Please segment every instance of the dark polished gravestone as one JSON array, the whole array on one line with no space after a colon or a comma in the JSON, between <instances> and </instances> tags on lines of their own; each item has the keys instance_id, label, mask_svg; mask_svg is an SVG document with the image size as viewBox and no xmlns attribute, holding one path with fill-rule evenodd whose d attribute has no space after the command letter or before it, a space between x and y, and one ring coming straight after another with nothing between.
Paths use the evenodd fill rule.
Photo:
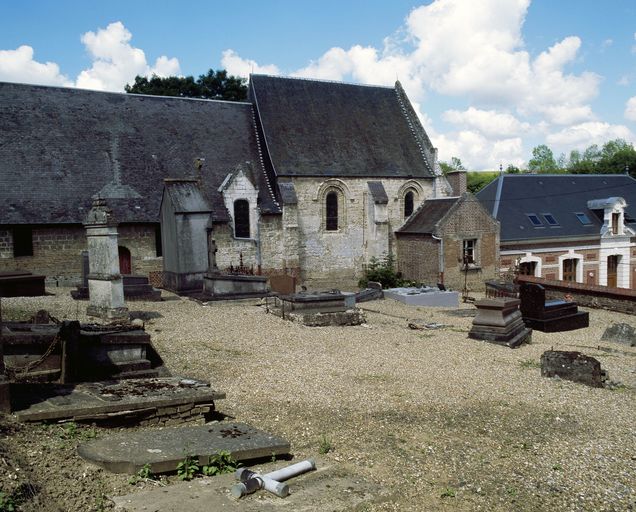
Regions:
<instances>
[{"instance_id":1,"label":"dark polished gravestone","mask_svg":"<svg viewBox=\"0 0 636 512\"><path fill-rule=\"evenodd\" d=\"M222 451L230 452L232 458L238 462L268 457L290 454L290 443L281 438L242 423L224 421L211 423L202 426L158 429L121 433L85 443L78 446L78 452L81 457L112 472L134 474L148 463L153 473L171 472L176 470L178 464L187 454L198 460L200 465L208 464L211 457Z\"/></svg>"},{"instance_id":2,"label":"dark polished gravestone","mask_svg":"<svg viewBox=\"0 0 636 512\"><path fill-rule=\"evenodd\" d=\"M541 364L541 375L545 377L555 377L580 383L593 387L602 388L608 379L608 375L606 371L602 370L600 362L594 358L575 351L555 351L551 350L543 353L540 360Z\"/></svg>"},{"instance_id":3,"label":"dark polished gravestone","mask_svg":"<svg viewBox=\"0 0 636 512\"><path fill-rule=\"evenodd\" d=\"M546 300L544 287L538 284L523 282L520 288L521 311L525 324L532 329L544 332L559 332L589 327L589 314L578 310L576 302L561 300Z\"/></svg>"},{"instance_id":4,"label":"dark polished gravestone","mask_svg":"<svg viewBox=\"0 0 636 512\"><path fill-rule=\"evenodd\" d=\"M516 348L525 342L530 342L532 330L525 325L519 307L520 299L500 297L482 299L475 302L477 313L473 321L471 330L468 335L470 339L476 339L507 346L511 348Z\"/></svg>"},{"instance_id":5,"label":"dark polished gravestone","mask_svg":"<svg viewBox=\"0 0 636 512\"><path fill-rule=\"evenodd\" d=\"M601 341L607 341L625 344L632 347L636 347L636 328L624 323L616 323L607 328L601 338Z\"/></svg>"}]
</instances>

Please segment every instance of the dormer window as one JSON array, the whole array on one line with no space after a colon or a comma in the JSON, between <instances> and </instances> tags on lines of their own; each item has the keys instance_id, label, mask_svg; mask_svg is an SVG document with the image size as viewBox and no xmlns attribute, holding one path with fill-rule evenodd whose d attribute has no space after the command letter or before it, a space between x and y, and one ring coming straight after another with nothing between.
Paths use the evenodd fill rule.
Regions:
<instances>
[{"instance_id":1,"label":"dormer window","mask_svg":"<svg viewBox=\"0 0 636 512\"><path fill-rule=\"evenodd\" d=\"M611 215L611 233L614 235L618 235L620 230L620 213L613 212Z\"/></svg>"}]
</instances>

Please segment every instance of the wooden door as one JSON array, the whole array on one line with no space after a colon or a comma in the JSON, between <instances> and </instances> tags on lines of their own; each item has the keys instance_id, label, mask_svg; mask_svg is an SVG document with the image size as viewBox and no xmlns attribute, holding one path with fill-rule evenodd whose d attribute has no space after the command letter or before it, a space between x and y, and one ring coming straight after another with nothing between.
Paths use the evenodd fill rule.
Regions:
<instances>
[{"instance_id":1,"label":"wooden door","mask_svg":"<svg viewBox=\"0 0 636 512\"><path fill-rule=\"evenodd\" d=\"M618 265L619 255L612 255L607 258L607 287L617 287L617 281Z\"/></svg>"},{"instance_id":2,"label":"wooden door","mask_svg":"<svg viewBox=\"0 0 636 512\"><path fill-rule=\"evenodd\" d=\"M563 262L563 280L566 281L576 282L576 272L578 260L576 259L564 259Z\"/></svg>"},{"instance_id":3,"label":"wooden door","mask_svg":"<svg viewBox=\"0 0 636 512\"><path fill-rule=\"evenodd\" d=\"M120 274L124 275L128 275L132 273L131 266L131 253L126 247L120 246L118 248L119 258Z\"/></svg>"}]
</instances>

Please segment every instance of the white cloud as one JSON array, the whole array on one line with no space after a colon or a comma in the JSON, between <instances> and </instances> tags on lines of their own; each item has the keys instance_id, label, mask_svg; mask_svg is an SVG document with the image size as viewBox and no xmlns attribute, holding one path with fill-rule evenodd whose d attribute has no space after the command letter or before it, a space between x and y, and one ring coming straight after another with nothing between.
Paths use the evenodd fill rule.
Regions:
<instances>
[{"instance_id":1,"label":"white cloud","mask_svg":"<svg viewBox=\"0 0 636 512\"><path fill-rule=\"evenodd\" d=\"M442 114L442 118L447 122L475 129L489 137L509 137L521 134L530 130L530 123L521 122L511 114L499 112L492 110L482 110L471 107L464 111L448 110Z\"/></svg>"},{"instance_id":2,"label":"white cloud","mask_svg":"<svg viewBox=\"0 0 636 512\"><path fill-rule=\"evenodd\" d=\"M154 73L160 76L165 76L179 74L180 70L178 59L160 56L152 67L148 65L144 51L129 44L133 36L120 21L109 24L105 29L99 29L96 33L89 31L80 38L93 60L92 68L82 71L77 77L76 86L80 88L114 91L123 91L124 85L133 82L136 75L150 75Z\"/></svg>"},{"instance_id":3,"label":"white cloud","mask_svg":"<svg viewBox=\"0 0 636 512\"><path fill-rule=\"evenodd\" d=\"M493 140L486 138L479 132L468 130L464 130L456 132L435 135L435 139L439 147L439 157L441 161L448 161L454 156L458 156L466 167L471 170L498 169L501 164L505 168L510 164L521 166L523 162L523 143L520 137L505 138Z\"/></svg>"},{"instance_id":4,"label":"white cloud","mask_svg":"<svg viewBox=\"0 0 636 512\"><path fill-rule=\"evenodd\" d=\"M34 60L34 51L32 47L26 45L22 45L15 50L0 50L0 81L43 84L41 85L71 86L72 82L67 77L61 73L58 65L51 62L42 63Z\"/></svg>"},{"instance_id":5,"label":"white cloud","mask_svg":"<svg viewBox=\"0 0 636 512\"><path fill-rule=\"evenodd\" d=\"M221 63L224 69L231 75L247 78L250 73L261 74L268 74L277 75L281 73L278 67L274 65L266 65L262 66L253 60L241 58L237 53L230 49L223 51L222 56Z\"/></svg>"},{"instance_id":6,"label":"white cloud","mask_svg":"<svg viewBox=\"0 0 636 512\"><path fill-rule=\"evenodd\" d=\"M557 150L566 151L573 149L584 149L593 144L601 145L610 140L618 138L622 138L629 142L635 142L636 138L628 127L621 125L616 125L604 122L587 122L567 127L555 133L549 134L546 138L546 142L550 145L554 146Z\"/></svg>"},{"instance_id":7,"label":"white cloud","mask_svg":"<svg viewBox=\"0 0 636 512\"><path fill-rule=\"evenodd\" d=\"M629 99L626 104L626 108L624 114L625 118L626 118L632 121L636 121L636 96L634 96Z\"/></svg>"}]
</instances>

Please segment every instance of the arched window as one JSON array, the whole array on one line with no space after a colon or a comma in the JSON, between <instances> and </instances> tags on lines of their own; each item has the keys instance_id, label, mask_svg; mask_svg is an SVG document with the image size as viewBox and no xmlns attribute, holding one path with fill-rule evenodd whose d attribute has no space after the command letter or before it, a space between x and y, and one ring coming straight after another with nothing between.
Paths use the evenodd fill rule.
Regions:
<instances>
[{"instance_id":1,"label":"arched window","mask_svg":"<svg viewBox=\"0 0 636 512\"><path fill-rule=\"evenodd\" d=\"M328 231L338 231L338 193L332 190L326 194L325 204L326 208L326 218L325 229Z\"/></svg>"},{"instance_id":2,"label":"arched window","mask_svg":"<svg viewBox=\"0 0 636 512\"><path fill-rule=\"evenodd\" d=\"M404 199L404 218L406 218L410 216L413 212L414 208L414 193L411 189L405 194Z\"/></svg>"},{"instance_id":3,"label":"arched window","mask_svg":"<svg viewBox=\"0 0 636 512\"><path fill-rule=\"evenodd\" d=\"M244 199L239 199L234 202L234 233L236 238L250 238L250 225L249 202Z\"/></svg>"}]
</instances>

